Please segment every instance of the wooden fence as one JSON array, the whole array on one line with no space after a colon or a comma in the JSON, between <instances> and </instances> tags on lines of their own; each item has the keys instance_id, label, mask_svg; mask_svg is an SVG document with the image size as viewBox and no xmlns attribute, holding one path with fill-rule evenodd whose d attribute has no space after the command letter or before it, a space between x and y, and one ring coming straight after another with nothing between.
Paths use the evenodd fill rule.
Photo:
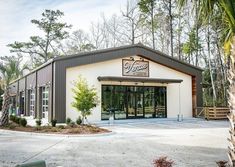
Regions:
<instances>
[{"instance_id":1,"label":"wooden fence","mask_svg":"<svg viewBox=\"0 0 235 167\"><path fill-rule=\"evenodd\" d=\"M229 108L227 107L197 107L196 110L196 117L203 117L208 120L214 120L227 119L227 116L229 112Z\"/></svg>"}]
</instances>

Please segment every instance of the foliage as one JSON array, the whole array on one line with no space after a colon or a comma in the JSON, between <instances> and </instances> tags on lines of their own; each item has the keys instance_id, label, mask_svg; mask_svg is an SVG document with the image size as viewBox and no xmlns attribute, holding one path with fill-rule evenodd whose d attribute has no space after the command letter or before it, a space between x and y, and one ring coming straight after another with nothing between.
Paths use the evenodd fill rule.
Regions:
<instances>
[{"instance_id":1,"label":"foliage","mask_svg":"<svg viewBox=\"0 0 235 167\"><path fill-rule=\"evenodd\" d=\"M9 113L9 108L10 100L9 89L8 87L10 82L14 80L23 75L23 71L28 68L27 67L26 65L22 65L22 55L18 54L17 56L5 56L0 58L1 62L0 63L0 71L2 78L1 83L0 81L1 86L4 90L4 98L2 109L2 115L0 121L0 125L3 126L8 124L9 118L8 119Z\"/></svg>"},{"instance_id":2,"label":"foliage","mask_svg":"<svg viewBox=\"0 0 235 167\"><path fill-rule=\"evenodd\" d=\"M73 122L70 122L69 126L71 127L75 127L76 123L75 125L75 122L71 121Z\"/></svg>"},{"instance_id":3,"label":"foliage","mask_svg":"<svg viewBox=\"0 0 235 167\"><path fill-rule=\"evenodd\" d=\"M66 120L66 124L68 125L72 122L71 118L68 117Z\"/></svg>"},{"instance_id":4,"label":"foliage","mask_svg":"<svg viewBox=\"0 0 235 167\"><path fill-rule=\"evenodd\" d=\"M27 120L24 118L20 118L19 123L21 126L25 127L27 124Z\"/></svg>"},{"instance_id":5,"label":"foliage","mask_svg":"<svg viewBox=\"0 0 235 167\"><path fill-rule=\"evenodd\" d=\"M77 81L74 82L74 87L72 90L74 94L74 102L72 102L72 106L77 109L78 112L81 112L82 119L83 125L84 123L84 119L91 114L91 109L95 107L98 103L98 99L96 89L93 87L90 88L88 85L87 81L80 76Z\"/></svg>"},{"instance_id":6,"label":"foliage","mask_svg":"<svg viewBox=\"0 0 235 167\"><path fill-rule=\"evenodd\" d=\"M59 125L58 128L63 129L65 129L65 126L63 125Z\"/></svg>"},{"instance_id":7,"label":"foliage","mask_svg":"<svg viewBox=\"0 0 235 167\"><path fill-rule=\"evenodd\" d=\"M1 83L5 85L3 86L1 86L5 88L10 82L22 76L23 76L23 71L29 68L28 67L26 64L24 64L22 65L23 56L19 54L16 56L6 56L0 57L1 62L0 63L0 73L1 73L3 77L3 81L5 81Z\"/></svg>"},{"instance_id":8,"label":"foliage","mask_svg":"<svg viewBox=\"0 0 235 167\"><path fill-rule=\"evenodd\" d=\"M217 167L225 167L229 164L226 164L229 162L225 161L218 161L215 163L219 166Z\"/></svg>"},{"instance_id":9,"label":"foliage","mask_svg":"<svg viewBox=\"0 0 235 167\"><path fill-rule=\"evenodd\" d=\"M56 127L57 120L55 119L54 119L51 121L52 127Z\"/></svg>"},{"instance_id":10,"label":"foliage","mask_svg":"<svg viewBox=\"0 0 235 167\"><path fill-rule=\"evenodd\" d=\"M38 119L35 121L37 126L41 126L42 122L41 123L41 119Z\"/></svg>"},{"instance_id":11,"label":"foliage","mask_svg":"<svg viewBox=\"0 0 235 167\"><path fill-rule=\"evenodd\" d=\"M20 117L16 117L15 119L15 123L20 124L20 120L21 118Z\"/></svg>"},{"instance_id":12,"label":"foliage","mask_svg":"<svg viewBox=\"0 0 235 167\"><path fill-rule=\"evenodd\" d=\"M199 38L197 38L196 33L195 27L194 29L190 30L192 31L188 34L188 41L187 41L183 44L182 51L184 54L189 55L201 49L201 46L198 41L199 41Z\"/></svg>"},{"instance_id":13,"label":"foliage","mask_svg":"<svg viewBox=\"0 0 235 167\"><path fill-rule=\"evenodd\" d=\"M31 20L31 23L35 24L44 34L43 36L31 36L29 42L17 42L17 41L12 44L9 44L10 50L11 52L22 53L26 53L30 55L32 60L33 61L35 66L37 66L48 61L49 59L54 57L57 52L55 48L56 44L60 41L68 37L68 32L64 30L67 29L71 27L71 26L64 23L58 21L64 14L64 13L58 10L45 10L42 14L42 18L39 20Z\"/></svg>"},{"instance_id":14,"label":"foliage","mask_svg":"<svg viewBox=\"0 0 235 167\"><path fill-rule=\"evenodd\" d=\"M81 116L79 116L76 121L77 125L80 125L82 123L82 119Z\"/></svg>"},{"instance_id":15,"label":"foliage","mask_svg":"<svg viewBox=\"0 0 235 167\"><path fill-rule=\"evenodd\" d=\"M91 42L88 37L89 37L88 34L87 34L82 30L78 30L76 31L75 31L71 34L67 43L67 49L66 54L75 54L79 52L90 51L95 49L95 47Z\"/></svg>"},{"instance_id":16,"label":"foliage","mask_svg":"<svg viewBox=\"0 0 235 167\"><path fill-rule=\"evenodd\" d=\"M16 116L14 115L10 115L9 119L13 122L15 122L16 118Z\"/></svg>"},{"instance_id":17,"label":"foliage","mask_svg":"<svg viewBox=\"0 0 235 167\"><path fill-rule=\"evenodd\" d=\"M172 159L167 159L167 157L166 156L162 156L158 158L153 161L154 167L172 167L174 165L174 161L170 160Z\"/></svg>"},{"instance_id":18,"label":"foliage","mask_svg":"<svg viewBox=\"0 0 235 167\"><path fill-rule=\"evenodd\" d=\"M156 3L156 0L140 0L138 3L139 8L142 14L142 21L143 19L145 23L151 27L150 30L151 28L152 40L152 46L155 50L155 30L157 26L156 21L154 21L154 11Z\"/></svg>"},{"instance_id":19,"label":"foliage","mask_svg":"<svg viewBox=\"0 0 235 167\"><path fill-rule=\"evenodd\" d=\"M155 6L156 2L155 1L157 0L140 0L138 4L141 12L145 13L148 14L146 13L151 13L152 12L152 8Z\"/></svg>"}]
</instances>

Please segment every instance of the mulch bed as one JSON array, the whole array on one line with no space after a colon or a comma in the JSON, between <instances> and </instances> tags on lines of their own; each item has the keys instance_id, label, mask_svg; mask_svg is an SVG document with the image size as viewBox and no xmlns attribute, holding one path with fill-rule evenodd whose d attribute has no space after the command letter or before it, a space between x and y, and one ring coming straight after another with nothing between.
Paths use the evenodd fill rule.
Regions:
<instances>
[{"instance_id":1,"label":"mulch bed","mask_svg":"<svg viewBox=\"0 0 235 167\"><path fill-rule=\"evenodd\" d=\"M10 122L8 126L2 127L0 127L0 129L10 130L15 131L32 132L41 133L60 134L98 134L111 132L109 130L92 125L71 125L73 126L68 125L64 126L65 125L59 125L55 127L49 126L40 126L36 127L28 126L24 127L12 122Z\"/></svg>"}]
</instances>

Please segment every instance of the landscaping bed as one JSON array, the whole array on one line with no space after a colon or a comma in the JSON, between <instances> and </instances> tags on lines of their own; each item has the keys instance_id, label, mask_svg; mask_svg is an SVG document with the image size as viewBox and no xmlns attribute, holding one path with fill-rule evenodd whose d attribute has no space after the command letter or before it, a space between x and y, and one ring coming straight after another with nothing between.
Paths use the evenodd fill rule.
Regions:
<instances>
[{"instance_id":1,"label":"landscaping bed","mask_svg":"<svg viewBox=\"0 0 235 167\"><path fill-rule=\"evenodd\" d=\"M76 122L77 123L74 122L69 118L66 119L66 125L58 125L56 126L57 121L56 120L52 120L51 123L51 127L49 124L45 126L41 126L41 120L39 119L35 121L37 126L31 126L27 125L27 121L25 118L17 117L19 116L10 115L10 121L8 125L6 126L0 126L0 130L1 129L16 131L30 132L43 133L62 134L93 134L106 133L111 132L106 129L100 128L96 126L87 124L81 124L82 122L81 118L79 117Z\"/></svg>"},{"instance_id":2,"label":"landscaping bed","mask_svg":"<svg viewBox=\"0 0 235 167\"><path fill-rule=\"evenodd\" d=\"M0 127L0 129L3 129L17 131L29 132L46 133L63 134L95 134L111 132L106 129L100 128L93 125L72 125L74 126L66 125L59 125L55 127L49 126L42 126L36 127L30 126L28 125L24 127L17 124L13 122L10 122L8 126L2 127Z\"/></svg>"},{"instance_id":3,"label":"landscaping bed","mask_svg":"<svg viewBox=\"0 0 235 167\"><path fill-rule=\"evenodd\" d=\"M105 129L97 127L93 125L71 125L73 126L67 125L59 125L55 127L49 126L39 126L35 127L27 125L28 126L20 126L20 125L13 122L10 122L8 126L2 127L0 127L0 129L2 129L16 131L30 132L43 133L62 134L95 134L106 133L111 132Z\"/></svg>"}]
</instances>

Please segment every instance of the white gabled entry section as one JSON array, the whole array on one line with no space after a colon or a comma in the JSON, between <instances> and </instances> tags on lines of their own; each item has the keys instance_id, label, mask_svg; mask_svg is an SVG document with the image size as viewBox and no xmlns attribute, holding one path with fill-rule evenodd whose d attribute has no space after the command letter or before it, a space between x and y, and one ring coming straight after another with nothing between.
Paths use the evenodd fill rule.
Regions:
<instances>
[{"instance_id":1,"label":"white gabled entry section","mask_svg":"<svg viewBox=\"0 0 235 167\"><path fill-rule=\"evenodd\" d=\"M179 112L186 118L192 118L192 78L190 75L186 74L156 63L149 60L149 78L155 78L170 79L183 80L180 85L180 90L178 83L167 84L155 83L144 83L145 86L167 86L167 118L177 118ZM74 121L79 115L75 108L72 107L71 104L73 101L73 96L72 89L73 85L72 82L80 75L85 78L90 86L94 86L97 90L100 101L101 99L101 85L104 84L117 85L121 83L117 82L109 81L99 82L97 79L98 76L113 76L122 77L122 58L117 59L96 63L90 64L69 68L66 69L66 118L69 117ZM92 115L88 117L89 122L96 121L101 121L101 102L97 107L92 110ZM142 87L143 83L122 82L122 84L127 85L137 85ZM140 59L140 56L131 56L135 59ZM130 57L126 57L127 59Z\"/></svg>"}]
</instances>

